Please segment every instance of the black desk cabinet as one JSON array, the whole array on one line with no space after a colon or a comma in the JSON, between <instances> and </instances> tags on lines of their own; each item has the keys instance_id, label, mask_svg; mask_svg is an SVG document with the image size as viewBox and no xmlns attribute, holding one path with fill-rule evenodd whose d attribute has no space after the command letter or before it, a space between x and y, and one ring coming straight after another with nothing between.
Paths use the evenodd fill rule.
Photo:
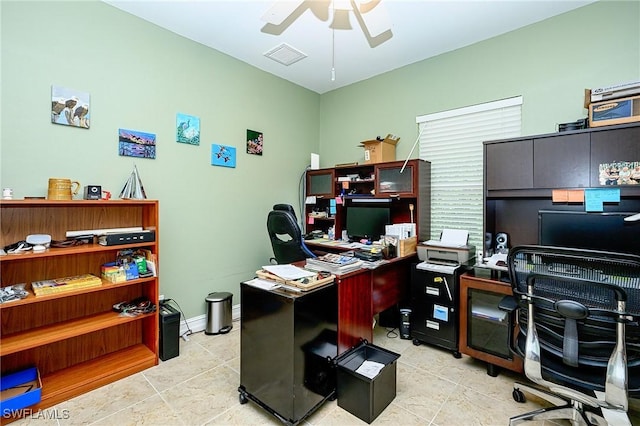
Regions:
<instances>
[{"instance_id":1,"label":"black desk cabinet","mask_svg":"<svg viewBox=\"0 0 640 426\"><path fill-rule=\"evenodd\" d=\"M241 282L241 343L240 402L245 403L250 400L256 403L286 424L298 424L328 399L335 397L336 381L335 365L332 361L337 357L337 285L333 284L309 291L297 293L280 290L264 290Z\"/></svg>"},{"instance_id":2,"label":"black desk cabinet","mask_svg":"<svg viewBox=\"0 0 640 426\"><path fill-rule=\"evenodd\" d=\"M464 271L464 267L455 267L451 273L420 269L414 264L411 271L411 304L410 327L414 345L419 345L423 342L441 347L453 352L454 357L461 358L458 346L459 327L458 323L459 313L458 305L459 295L459 275Z\"/></svg>"}]
</instances>

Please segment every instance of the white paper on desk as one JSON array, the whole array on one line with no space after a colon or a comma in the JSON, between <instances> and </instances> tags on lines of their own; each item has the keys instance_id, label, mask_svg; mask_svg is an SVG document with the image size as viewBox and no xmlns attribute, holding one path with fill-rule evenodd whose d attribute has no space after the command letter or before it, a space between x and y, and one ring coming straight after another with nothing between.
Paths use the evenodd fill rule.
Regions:
<instances>
[{"instance_id":1,"label":"white paper on desk","mask_svg":"<svg viewBox=\"0 0 640 426\"><path fill-rule=\"evenodd\" d=\"M264 290L272 290L276 288L280 287L280 284L273 281L266 280L258 278L253 279L248 281L245 281L245 283Z\"/></svg>"},{"instance_id":2,"label":"white paper on desk","mask_svg":"<svg viewBox=\"0 0 640 426\"><path fill-rule=\"evenodd\" d=\"M284 264L282 265L273 265L263 266L262 268L267 271L277 276L286 280L295 280L307 277L315 276L317 272L313 272L288 264Z\"/></svg>"},{"instance_id":3,"label":"white paper on desk","mask_svg":"<svg viewBox=\"0 0 640 426\"><path fill-rule=\"evenodd\" d=\"M444 229L441 234L441 237L439 241L435 240L431 240L427 241L427 244L432 244L444 246L449 247L462 247L467 245L468 241L468 236L469 232L466 230L448 229Z\"/></svg>"},{"instance_id":4,"label":"white paper on desk","mask_svg":"<svg viewBox=\"0 0 640 426\"><path fill-rule=\"evenodd\" d=\"M356 371L357 373L362 375L371 379L375 378L385 366L384 364L372 361L365 360L362 364Z\"/></svg>"},{"instance_id":5,"label":"white paper on desk","mask_svg":"<svg viewBox=\"0 0 640 426\"><path fill-rule=\"evenodd\" d=\"M305 204L309 205L310 204L316 204L316 196L307 196L305 202Z\"/></svg>"}]
</instances>

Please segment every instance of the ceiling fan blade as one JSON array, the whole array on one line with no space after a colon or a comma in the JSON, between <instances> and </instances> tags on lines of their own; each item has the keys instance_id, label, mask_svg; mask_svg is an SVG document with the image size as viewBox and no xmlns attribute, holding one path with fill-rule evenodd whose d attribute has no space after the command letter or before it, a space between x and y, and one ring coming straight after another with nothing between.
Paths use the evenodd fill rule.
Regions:
<instances>
[{"instance_id":1,"label":"ceiling fan blade","mask_svg":"<svg viewBox=\"0 0 640 426\"><path fill-rule=\"evenodd\" d=\"M364 28L371 38L377 37L386 32L391 30L391 24L388 12L384 5L381 1L354 1L354 12L359 21L364 25Z\"/></svg>"},{"instance_id":2,"label":"ceiling fan blade","mask_svg":"<svg viewBox=\"0 0 640 426\"><path fill-rule=\"evenodd\" d=\"M275 1L273 5L265 12L261 19L266 22L273 25L280 25L299 7L306 1L304 0L300 0L294 1L286 0L284 1Z\"/></svg>"}]
</instances>

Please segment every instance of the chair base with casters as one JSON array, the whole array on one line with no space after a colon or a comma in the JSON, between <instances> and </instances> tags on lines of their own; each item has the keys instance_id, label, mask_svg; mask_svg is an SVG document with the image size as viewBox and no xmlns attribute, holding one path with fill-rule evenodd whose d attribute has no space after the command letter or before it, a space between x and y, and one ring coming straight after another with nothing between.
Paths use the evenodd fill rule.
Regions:
<instances>
[{"instance_id":1,"label":"chair base with casters","mask_svg":"<svg viewBox=\"0 0 640 426\"><path fill-rule=\"evenodd\" d=\"M638 322L640 315L640 256L565 248L538 246L519 246L509 252L508 265L517 315L517 334L510 342L511 351L523 358L525 375L534 384L514 383L513 399L523 403L527 392L550 402L553 406L510 418L510 426L530 421L567 419L573 425L622 426L631 424L627 413L629 395L640 397L640 328Z\"/></svg>"},{"instance_id":2,"label":"chair base with casters","mask_svg":"<svg viewBox=\"0 0 640 426\"><path fill-rule=\"evenodd\" d=\"M632 426L626 411L604 408L581 403L577 401L573 401L569 398L561 398L556 394L529 384L518 382L514 382L513 399L517 402L524 403L526 400L525 394L533 395L552 404L552 406L547 408L543 408L519 415L510 418L509 426L514 426L531 421L552 420L570 420L572 425L617 426ZM600 403L604 403L603 399Z\"/></svg>"}]
</instances>

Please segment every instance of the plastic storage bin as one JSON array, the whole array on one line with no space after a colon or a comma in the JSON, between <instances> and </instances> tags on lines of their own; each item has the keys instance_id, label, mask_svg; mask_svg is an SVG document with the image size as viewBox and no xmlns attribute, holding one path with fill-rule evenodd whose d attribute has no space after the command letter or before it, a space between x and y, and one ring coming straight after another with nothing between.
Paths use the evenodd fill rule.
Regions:
<instances>
[{"instance_id":1,"label":"plastic storage bin","mask_svg":"<svg viewBox=\"0 0 640 426\"><path fill-rule=\"evenodd\" d=\"M32 367L27 369L6 375L0 378L0 410L3 418L13 418L13 413L24 408L38 403L41 399L42 386L40 376L36 367Z\"/></svg>"},{"instance_id":2,"label":"plastic storage bin","mask_svg":"<svg viewBox=\"0 0 640 426\"><path fill-rule=\"evenodd\" d=\"M364 341L363 343L339 356L337 360L337 397L339 406L367 423L374 421L396 396L396 362L400 355ZM370 378L355 372L366 360L380 363L385 365L376 377Z\"/></svg>"},{"instance_id":3,"label":"plastic storage bin","mask_svg":"<svg viewBox=\"0 0 640 426\"><path fill-rule=\"evenodd\" d=\"M215 292L208 295L205 300L207 304L207 314L205 334L210 335L228 333L232 328L232 316L231 312L232 304L232 293L224 292Z\"/></svg>"}]
</instances>

